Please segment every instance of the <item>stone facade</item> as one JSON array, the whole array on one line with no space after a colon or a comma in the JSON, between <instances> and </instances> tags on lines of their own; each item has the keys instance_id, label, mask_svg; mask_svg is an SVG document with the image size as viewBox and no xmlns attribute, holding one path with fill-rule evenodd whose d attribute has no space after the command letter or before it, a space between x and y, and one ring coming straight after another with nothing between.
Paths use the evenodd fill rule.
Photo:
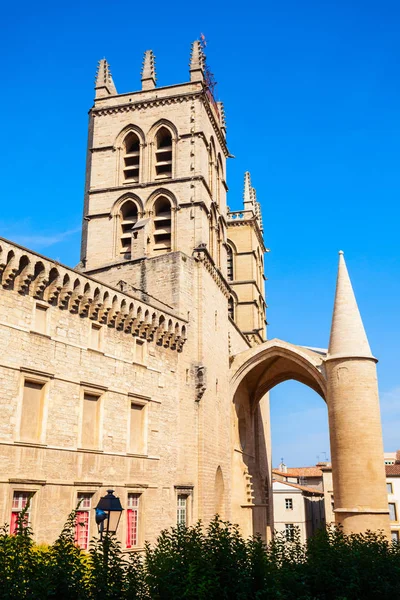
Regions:
<instances>
[{"instance_id":1,"label":"stone facade","mask_svg":"<svg viewBox=\"0 0 400 600\"><path fill-rule=\"evenodd\" d=\"M273 527L270 430L268 390L285 379L296 378L345 411L347 394L357 391L356 404L349 412L351 419L342 422L334 406L330 407L333 464L340 466L333 478L341 499L341 468L347 485L346 454L355 437L349 433L363 413L366 394L374 421L368 438L368 457L381 445L378 402L373 358L337 351L347 326L334 326L335 352L317 351L266 338L263 243L261 211L248 172L245 177L243 210L230 212L227 206L226 159L229 155L223 105L214 101L200 41L192 45L189 83L157 88L153 53L146 51L140 91L118 95L106 60L100 61L96 82L96 98L90 114L80 265L73 270L0 238L0 341L3 351L0 366L0 451L0 522L12 522L31 493L30 517L38 542L51 542L78 501L87 537L96 533L92 509L108 488L114 489L125 509L118 535L125 549L141 549L145 539L153 541L160 530L178 522L208 521L216 513L239 524L245 535L259 532L268 539ZM339 521L354 523L354 512L363 515L354 527L385 525L388 518L381 501L385 474L374 468L360 484L375 489L360 512L358 491L343 496ZM343 360L359 379L351 391L343 370ZM357 312L352 333L356 344L359 327Z\"/></svg>"}]
</instances>

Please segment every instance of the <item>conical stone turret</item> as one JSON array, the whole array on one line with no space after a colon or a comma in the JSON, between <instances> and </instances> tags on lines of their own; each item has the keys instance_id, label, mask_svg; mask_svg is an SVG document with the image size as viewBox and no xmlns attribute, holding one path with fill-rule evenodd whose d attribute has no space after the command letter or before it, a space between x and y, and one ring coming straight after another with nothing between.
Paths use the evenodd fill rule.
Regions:
<instances>
[{"instance_id":1,"label":"conical stone turret","mask_svg":"<svg viewBox=\"0 0 400 600\"><path fill-rule=\"evenodd\" d=\"M383 447L376 368L376 361L371 352L342 252L340 252L338 274L329 348L325 364L327 380L327 397L332 463L335 522L343 526L344 533L355 533L381 530L389 536L388 509L383 456Z\"/></svg>"},{"instance_id":2,"label":"conical stone turret","mask_svg":"<svg viewBox=\"0 0 400 600\"><path fill-rule=\"evenodd\" d=\"M345 262L344 258L344 254L341 250L339 253L339 263L335 298L328 355L329 358L345 357L357 357L373 358L363 324Z\"/></svg>"}]
</instances>

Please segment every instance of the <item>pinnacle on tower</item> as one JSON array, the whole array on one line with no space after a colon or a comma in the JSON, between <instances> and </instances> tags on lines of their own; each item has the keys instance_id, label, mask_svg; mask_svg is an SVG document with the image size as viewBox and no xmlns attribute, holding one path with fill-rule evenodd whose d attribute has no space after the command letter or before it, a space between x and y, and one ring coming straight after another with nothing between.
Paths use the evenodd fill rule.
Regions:
<instances>
[{"instance_id":1,"label":"pinnacle on tower","mask_svg":"<svg viewBox=\"0 0 400 600\"><path fill-rule=\"evenodd\" d=\"M190 81L205 81L204 73L205 71L205 56L201 44L200 40L195 40L192 44L191 52L190 65Z\"/></svg>"},{"instance_id":2,"label":"pinnacle on tower","mask_svg":"<svg viewBox=\"0 0 400 600\"><path fill-rule=\"evenodd\" d=\"M111 74L110 68L108 63L105 58L99 61L96 75L95 84L95 97L99 98L111 95L116 95L117 93Z\"/></svg>"},{"instance_id":3,"label":"pinnacle on tower","mask_svg":"<svg viewBox=\"0 0 400 600\"><path fill-rule=\"evenodd\" d=\"M147 90L156 88L156 78L155 61L155 57L152 50L146 50L144 55L143 64L141 75L142 86L142 90Z\"/></svg>"},{"instance_id":4,"label":"pinnacle on tower","mask_svg":"<svg viewBox=\"0 0 400 600\"><path fill-rule=\"evenodd\" d=\"M243 195L244 210L253 210L254 213L255 211L254 196L255 192L254 188L252 188L251 184L250 173L246 170L244 178L244 197Z\"/></svg>"},{"instance_id":5,"label":"pinnacle on tower","mask_svg":"<svg viewBox=\"0 0 400 600\"><path fill-rule=\"evenodd\" d=\"M253 201L254 209L258 224L261 231L262 233L263 229L262 218L261 207L260 203L257 201L257 197L255 188L251 187L251 194Z\"/></svg>"},{"instance_id":6,"label":"pinnacle on tower","mask_svg":"<svg viewBox=\"0 0 400 600\"><path fill-rule=\"evenodd\" d=\"M224 105L222 101L218 101L217 104L220 117L221 128L224 134L225 136L226 134L226 119L225 114Z\"/></svg>"},{"instance_id":7,"label":"pinnacle on tower","mask_svg":"<svg viewBox=\"0 0 400 600\"><path fill-rule=\"evenodd\" d=\"M339 263L334 306L328 354L328 358L351 357L358 357L373 358L356 300L342 251L339 251Z\"/></svg>"}]
</instances>

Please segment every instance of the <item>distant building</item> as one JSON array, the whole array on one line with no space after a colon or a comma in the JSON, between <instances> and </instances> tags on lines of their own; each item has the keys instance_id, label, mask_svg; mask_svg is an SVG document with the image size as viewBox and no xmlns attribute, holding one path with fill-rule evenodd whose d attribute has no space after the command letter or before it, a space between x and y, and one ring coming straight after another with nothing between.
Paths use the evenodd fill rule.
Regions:
<instances>
[{"instance_id":1,"label":"distant building","mask_svg":"<svg viewBox=\"0 0 400 600\"><path fill-rule=\"evenodd\" d=\"M296 527L299 529L301 542L305 542L309 537L313 535L317 528L325 527L324 498L324 493L316 488L305 486L290 482L283 480L273 480L273 498L275 531L280 532L285 532L287 541L294 539Z\"/></svg>"}]
</instances>

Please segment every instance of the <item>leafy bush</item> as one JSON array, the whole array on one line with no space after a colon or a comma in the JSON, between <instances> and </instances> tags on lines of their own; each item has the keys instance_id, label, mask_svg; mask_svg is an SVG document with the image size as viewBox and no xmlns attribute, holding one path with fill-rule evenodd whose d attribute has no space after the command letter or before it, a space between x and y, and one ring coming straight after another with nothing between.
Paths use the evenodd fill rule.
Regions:
<instances>
[{"instance_id":1,"label":"leafy bush","mask_svg":"<svg viewBox=\"0 0 400 600\"><path fill-rule=\"evenodd\" d=\"M163 531L154 546L146 544L144 554L123 553L119 542L112 536L106 536L103 541L92 541L89 553L83 552L75 546L76 511L71 513L58 539L52 546L35 546L31 529L25 524L25 511L18 518L16 535L10 537L5 526L0 531L0 600L179 600L377 600L400 598L400 544L388 542L382 535L368 532L362 535L345 536L340 529L320 530L305 545L301 544L298 531L293 542L288 542L279 533L269 545L265 545L259 537L244 539L235 525L221 521L217 516L206 529L199 523L192 527L178 527Z\"/></svg>"}]
</instances>

